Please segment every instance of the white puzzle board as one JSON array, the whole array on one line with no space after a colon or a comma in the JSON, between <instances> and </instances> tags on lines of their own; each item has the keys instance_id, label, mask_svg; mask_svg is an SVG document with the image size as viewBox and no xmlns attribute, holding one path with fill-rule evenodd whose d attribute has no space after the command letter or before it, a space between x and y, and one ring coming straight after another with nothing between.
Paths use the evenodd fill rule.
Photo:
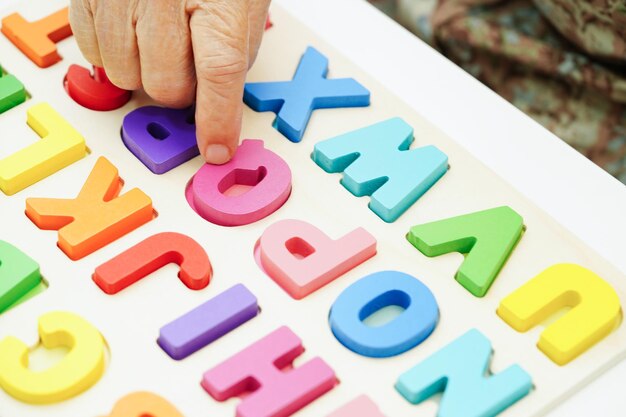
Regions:
<instances>
[{"instance_id":1,"label":"white puzzle board","mask_svg":"<svg viewBox=\"0 0 626 417\"><path fill-rule=\"evenodd\" d=\"M256 63L249 76L250 81L291 80L301 55L309 44L330 58L329 78L354 77L371 91L371 106L364 108L319 110L314 113L301 144L292 143L272 127L274 113L256 113L245 107L242 138L259 138L290 165L293 177L292 194L284 206L264 220L233 229L208 223L191 210L184 197L185 185L202 164L200 156L160 176L154 175L124 147L119 135L122 119L130 110L152 102L143 94L136 94L123 108L103 114L80 107L63 91L62 80L70 64L86 65L72 37L57 44L63 60L47 69L38 68L4 37L0 35L0 64L24 83L32 98L0 116L0 159L38 139L26 124L26 110L35 103L48 102L85 137L92 154L11 197L0 194L1 238L18 247L40 264L42 274L50 286L45 292L0 315L0 338L11 335L36 346L38 316L55 309L77 313L97 327L106 339L110 355L104 376L93 387L72 399L52 405L36 406L21 403L0 390L0 417L80 417L108 415L116 401L132 391L146 390L159 394L176 406L186 416L234 416L238 398L221 403L211 398L199 385L203 373L282 325L287 325L302 339L306 352L294 362L296 366L319 355L333 368L341 384L296 414L302 417L325 416L358 395L367 394L387 416L436 415L437 402L432 399L414 407L392 388L399 375L475 326L492 341L494 352L491 370L497 372L516 362L533 377L534 391L504 412L505 416L536 416L544 413L618 361L626 351L626 327L622 326L565 367L556 365L535 347L543 325L523 334L516 332L494 313L501 299L552 264L572 262L589 268L611 284L626 305L626 281L618 271L517 192L460 147L323 42L278 7L272 7L273 28L268 31ZM393 224L384 223L367 206L370 197L356 198L338 183L342 174L327 174L309 158L316 142L399 115L416 129L413 147L434 144L449 156L450 171ZM343 347L331 333L327 319L331 304L346 287L365 275L390 268L416 276L431 289L439 304L440 320L433 334L416 348L393 358L375 359L360 356ZM40 230L24 215L26 197L75 197L99 156L105 156L118 168L127 190L137 186L151 197L159 217L79 261L72 261L56 246L57 232ZM361 225L378 240L378 255L300 301L293 300L257 267L252 254L255 242L269 225L287 218L305 220L336 239ZM510 206L524 217L526 232L485 298L475 298L453 279L463 257L457 253L427 259L404 238L411 226L502 205ZM169 265L112 297L102 292L91 279L94 268L149 236L162 231L176 231L192 237L206 249L214 269L211 285L200 291L189 290L177 279L177 266ZM243 283L257 296L262 312L257 317L180 362L172 359L155 344L160 327L237 283ZM35 20L66 6L64 0L21 1L1 15L18 11L28 20ZM45 367L62 357L63 352L36 349L30 357L34 367Z\"/></svg>"}]
</instances>

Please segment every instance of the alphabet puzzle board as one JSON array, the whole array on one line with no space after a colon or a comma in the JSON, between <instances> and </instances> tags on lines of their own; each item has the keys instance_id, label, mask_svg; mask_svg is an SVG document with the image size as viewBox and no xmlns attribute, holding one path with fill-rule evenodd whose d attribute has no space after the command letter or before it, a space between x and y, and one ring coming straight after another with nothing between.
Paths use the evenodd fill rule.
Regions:
<instances>
[{"instance_id":1,"label":"alphabet puzzle board","mask_svg":"<svg viewBox=\"0 0 626 417\"><path fill-rule=\"evenodd\" d=\"M48 287L0 314L0 341L11 335L28 344L31 371L44 372L66 361L68 348L46 349L38 345L37 320L52 310L75 313L96 327L106 341L106 369L92 387L64 401L41 405L22 402L0 389L0 416L129 416L123 413L111 414L115 403L132 392L147 391L163 396L185 416L235 416L239 397L217 402L200 384L203 374L280 327L287 326L302 340L305 352L293 361L294 371L318 356L334 371L339 384L295 413L299 416L327 416L364 393L378 406L380 414L359 411L359 415L382 416L436 415L439 403L448 393L411 405L394 387L400 376L473 328L479 330L491 343L493 352L490 370L495 375L516 363L532 378L532 390L501 413L506 416L533 416L543 414L617 362L626 353L626 328L618 325L608 335L565 365L558 365L536 347L542 331L578 309L566 310L525 332L517 332L495 313L502 300L528 281L554 264L573 263L593 271L614 289L622 306L626 300L626 282L622 274L460 147L348 61L278 7L272 7L272 21L249 82L290 80L306 47L312 46L329 58L329 78L353 77L372 93L369 107L315 110L300 144L291 142L273 127L275 113L245 110L242 138L263 139L265 147L286 161L292 173L292 192L282 207L258 221L238 227L219 226L203 219L191 209L185 198L186 185L203 164L199 156L161 175L152 174L126 147L119 136L124 116L138 107L153 104L146 96L138 93L122 108L108 112L91 111L77 104L65 93L62 82L70 64L86 65L71 37L57 44L62 61L44 69L37 67L5 37L0 35L0 63L5 71L18 77L29 93L28 101L0 114L0 159L39 140L26 122L26 110L39 103L48 103L84 137L91 153L78 161L11 196L0 193L1 238L37 261ZM397 116L414 128L414 148L433 144L448 156L449 171L393 223L386 223L367 207L371 197L356 198L339 183L343 173L326 174L311 158L316 143ZM329 325L329 311L342 292L365 276L387 270L401 271L418 279L430 289L438 304L439 318L433 333L411 350L386 358L365 357L352 351L337 340ZM106 157L119 171L125 191L137 187L151 198L157 217L80 260L71 260L57 245L57 231L39 229L25 214L26 198L75 198L100 156ZM255 244L268 227L288 218L308 222L336 240L361 226L377 240L376 255L298 301L293 298L259 268L254 257ZM405 238L412 226L506 205L522 215L525 231L484 298L474 296L454 278L464 258L459 252L427 258ZM161 232L176 232L193 238L207 252L214 271L209 286L192 291L177 276L180 267L171 263L115 294L107 294L91 280L96 268L144 239ZM239 283L257 296L260 314L182 360L172 360L156 342L161 327ZM19 2L13 10L3 10L3 17L16 10L31 22L63 8L63 0ZM499 394L493 386L482 393L454 393L462 405ZM573 305L587 297L585 287L576 295L572 290L558 300ZM9 377L0 365L0 386ZM288 388L273 393L277 402ZM162 410L152 417L175 416ZM356 415L344 409L342 416ZM587 318L579 317L581 328Z\"/></svg>"}]
</instances>

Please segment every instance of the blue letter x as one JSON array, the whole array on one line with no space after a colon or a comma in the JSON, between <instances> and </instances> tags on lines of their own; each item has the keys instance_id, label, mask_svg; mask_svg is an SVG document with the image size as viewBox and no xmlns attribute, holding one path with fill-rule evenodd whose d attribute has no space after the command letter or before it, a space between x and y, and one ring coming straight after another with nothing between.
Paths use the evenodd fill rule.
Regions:
<instances>
[{"instance_id":1,"label":"blue letter x","mask_svg":"<svg viewBox=\"0 0 626 417\"><path fill-rule=\"evenodd\" d=\"M334 79L326 79L328 68L328 59L313 47L308 47L301 59L292 81L248 83L245 85L244 102L255 111L271 111L277 113L276 128L292 142L300 142L313 110L321 108L357 107L369 106L370 92L353 78Z\"/></svg>"}]
</instances>

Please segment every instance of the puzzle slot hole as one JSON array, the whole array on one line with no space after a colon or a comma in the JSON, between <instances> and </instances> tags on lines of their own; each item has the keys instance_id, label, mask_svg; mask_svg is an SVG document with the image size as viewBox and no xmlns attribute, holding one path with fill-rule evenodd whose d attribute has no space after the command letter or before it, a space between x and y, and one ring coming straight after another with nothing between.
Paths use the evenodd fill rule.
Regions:
<instances>
[{"instance_id":1,"label":"puzzle slot hole","mask_svg":"<svg viewBox=\"0 0 626 417\"><path fill-rule=\"evenodd\" d=\"M51 368L63 360L65 356L69 353L69 348L63 346L50 349L46 348L40 343L29 352L29 363L28 368L32 371L37 372L41 372Z\"/></svg>"},{"instance_id":2,"label":"puzzle slot hole","mask_svg":"<svg viewBox=\"0 0 626 417\"><path fill-rule=\"evenodd\" d=\"M246 193L260 183L267 176L267 171L265 167L259 167L257 170L235 169L225 176L218 185L219 192L229 197L234 197L242 195Z\"/></svg>"},{"instance_id":3,"label":"puzzle slot hole","mask_svg":"<svg viewBox=\"0 0 626 417\"><path fill-rule=\"evenodd\" d=\"M45 347L41 339L40 339L37 345L29 348L28 355L28 370L35 372L43 372L54 367L62 362L72 350L67 346L59 346L52 348ZM107 367L111 360L111 351L107 341L103 337L105 364Z\"/></svg>"},{"instance_id":4,"label":"puzzle slot hole","mask_svg":"<svg viewBox=\"0 0 626 417\"><path fill-rule=\"evenodd\" d=\"M159 140L163 140L167 138L171 135L170 131L162 125L158 123L154 122L152 122L147 125L147 130L150 135L155 139Z\"/></svg>"},{"instance_id":5,"label":"puzzle slot hole","mask_svg":"<svg viewBox=\"0 0 626 417\"><path fill-rule=\"evenodd\" d=\"M299 237L295 237L290 239L285 242L285 246L292 255L298 259L302 259L306 258L315 252L315 248L314 248L308 243Z\"/></svg>"},{"instance_id":6,"label":"puzzle slot hole","mask_svg":"<svg viewBox=\"0 0 626 417\"><path fill-rule=\"evenodd\" d=\"M393 290L380 295L364 306L360 313L359 318L364 324L370 327L381 327L391 322L401 315L410 305L410 297L404 292L397 290Z\"/></svg>"},{"instance_id":7,"label":"puzzle slot hole","mask_svg":"<svg viewBox=\"0 0 626 417\"><path fill-rule=\"evenodd\" d=\"M546 317L545 319L541 321L540 326L544 328L549 326L557 321L566 315L581 302L580 294L574 291L567 291L558 297L555 301L553 305L556 306Z\"/></svg>"}]
</instances>

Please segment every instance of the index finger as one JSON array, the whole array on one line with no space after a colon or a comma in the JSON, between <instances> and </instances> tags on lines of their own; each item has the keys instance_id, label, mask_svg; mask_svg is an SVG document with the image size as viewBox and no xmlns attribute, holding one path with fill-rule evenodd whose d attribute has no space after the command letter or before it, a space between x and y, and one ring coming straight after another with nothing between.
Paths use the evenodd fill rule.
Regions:
<instances>
[{"instance_id":1,"label":"index finger","mask_svg":"<svg viewBox=\"0 0 626 417\"><path fill-rule=\"evenodd\" d=\"M199 150L208 163L222 164L230 160L236 149L239 141L243 108L243 94L245 79L248 68L248 0L217 0L207 1L197 0L191 10L190 26L197 81L196 104L196 128Z\"/></svg>"}]
</instances>

